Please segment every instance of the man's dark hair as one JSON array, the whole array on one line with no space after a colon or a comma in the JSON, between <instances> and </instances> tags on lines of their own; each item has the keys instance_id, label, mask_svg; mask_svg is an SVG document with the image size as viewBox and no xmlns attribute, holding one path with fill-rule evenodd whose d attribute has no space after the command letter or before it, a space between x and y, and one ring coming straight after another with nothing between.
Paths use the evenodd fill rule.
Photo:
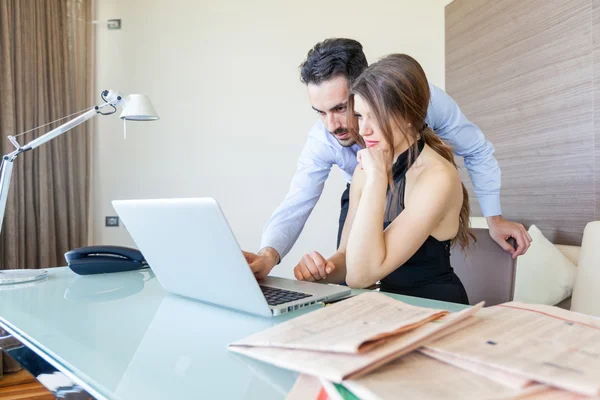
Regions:
<instances>
[{"instance_id":1,"label":"man's dark hair","mask_svg":"<svg viewBox=\"0 0 600 400\"><path fill-rule=\"evenodd\" d=\"M361 44L357 41L352 39L338 38L331 38L318 43L308 52L306 60L300 65L301 75L301 83L318 85L324 82L342 76L346 78L350 84L367 68L368 64Z\"/></svg>"}]
</instances>

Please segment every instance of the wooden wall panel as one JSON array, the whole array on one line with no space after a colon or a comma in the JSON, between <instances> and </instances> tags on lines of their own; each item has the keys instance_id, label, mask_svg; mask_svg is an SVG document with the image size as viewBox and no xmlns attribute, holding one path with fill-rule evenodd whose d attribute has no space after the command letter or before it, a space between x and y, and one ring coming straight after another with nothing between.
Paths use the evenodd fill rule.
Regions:
<instances>
[{"instance_id":1,"label":"wooden wall panel","mask_svg":"<svg viewBox=\"0 0 600 400\"><path fill-rule=\"evenodd\" d=\"M527 226L535 224L555 243L580 244L584 225L595 218L597 193L594 187L594 101L591 20L592 0L549 1L545 0L456 0L446 7L446 90L456 100L467 117L477 124L496 148L496 155L502 171L501 201L505 218L521 222ZM467 175L463 169L462 177L470 192L473 215L482 215Z\"/></svg>"}]
</instances>

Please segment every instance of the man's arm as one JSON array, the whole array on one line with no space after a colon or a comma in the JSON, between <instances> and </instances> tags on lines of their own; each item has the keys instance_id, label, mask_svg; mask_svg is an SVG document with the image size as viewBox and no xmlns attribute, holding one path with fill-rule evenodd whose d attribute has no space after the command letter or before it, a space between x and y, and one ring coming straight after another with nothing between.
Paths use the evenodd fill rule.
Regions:
<instances>
[{"instance_id":1,"label":"man's arm","mask_svg":"<svg viewBox=\"0 0 600 400\"><path fill-rule=\"evenodd\" d=\"M531 238L522 225L517 223L503 220L500 201L501 172L497 161L494 156L494 147L484 136L480 129L466 118L454 100L442 90L430 84L431 92L431 100L428 111L427 122L440 138L452 147L455 154L463 158L484 216L486 217L492 238L505 250L511 253L515 258L527 251L531 242ZM506 241L510 236L517 240L518 246L516 250Z\"/></svg>"},{"instance_id":2,"label":"man's arm","mask_svg":"<svg viewBox=\"0 0 600 400\"><path fill-rule=\"evenodd\" d=\"M431 92L431 100L428 111L427 121L430 126L443 141L452 147L454 153L464 159L464 163L474 187L474 191L479 201L484 217L502 215L500 201L501 171L497 161L494 156L494 147L484 136L480 129L466 118L454 100L442 90L430 84Z\"/></svg>"},{"instance_id":3,"label":"man's arm","mask_svg":"<svg viewBox=\"0 0 600 400\"><path fill-rule=\"evenodd\" d=\"M335 162L335 155L330 147L326 144L321 142L310 135L298 161L296 173L291 182L289 190L284 200L274 212L264 228L261 243L261 250L256 258L246 252L246 257L257 279L263 279L271 270L292 248L299 236L307 220L321 195L332 166Z\"/></svg>"}]
</instances>

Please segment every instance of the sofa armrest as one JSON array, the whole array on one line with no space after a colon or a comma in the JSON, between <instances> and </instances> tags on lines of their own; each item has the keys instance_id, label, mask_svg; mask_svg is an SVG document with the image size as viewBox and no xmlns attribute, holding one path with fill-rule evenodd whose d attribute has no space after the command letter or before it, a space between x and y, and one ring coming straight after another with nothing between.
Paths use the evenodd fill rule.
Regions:
<instances>
[{"instance_id":1,"label":"sofa armrest","mask_svg":"<svg viewBox=\"0 0 600 400\"><path fill-rule=\"evenodd\" d=\"M574 311L596 316L600 316L600 296L598 292L600 280L600 270L597 265L600 265L600 249L597 244L600 243L600 221L589 222L585 227L579 261L577 277L573 291L572 311Z\"/></svg>"}]
</instances>

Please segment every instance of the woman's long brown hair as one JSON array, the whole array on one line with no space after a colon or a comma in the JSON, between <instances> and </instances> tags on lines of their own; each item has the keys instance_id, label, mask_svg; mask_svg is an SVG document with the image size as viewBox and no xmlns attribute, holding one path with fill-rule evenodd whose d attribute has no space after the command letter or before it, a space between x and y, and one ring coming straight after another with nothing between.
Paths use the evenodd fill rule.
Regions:
<instances>
[{"instance_id":1,"label":"woman's long brown hair","mask_svg":"<svg viewBox=\"0 0 600 400\"><path fill-rule=\"evenodd\" d=\"M423 137L425 143L437 153L456 167L452 149L447 145L426 125L425 120L430 100L430 88L425 74L419 63L410 56L403 54L392 54L369 66L357 79L352 86L348 107L348 127L357 142L364 146L364 141L358 133L358 124L354 112L354 95L358 94L365 100L371 109L374 118L383 135L385 140L392 150L395 146L393 132L393 128L400 129L407 142L412 144L409 148L409 162L416 159L418 155L417 139L419 134ZM458 242L463 249L469 245L470 240L474 238L470 231L470 223L469 219L470 211L468 192L462 183L463 201L459 217L459 227L457 235L453 240ZM394 153L389 151L389 164L388 177L391 187L393 183L391 167L394 162ZM411 124L414 129L408 129Z\"/></svg>"}]
</instances>

